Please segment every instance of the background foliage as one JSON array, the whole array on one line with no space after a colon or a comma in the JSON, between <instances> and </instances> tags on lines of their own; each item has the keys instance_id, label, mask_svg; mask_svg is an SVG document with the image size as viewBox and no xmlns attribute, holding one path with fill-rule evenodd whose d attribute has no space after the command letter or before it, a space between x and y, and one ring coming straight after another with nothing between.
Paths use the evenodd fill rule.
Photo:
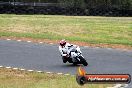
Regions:
<instances>
[{"instance_id":1,"label":"background foliage","mask_svg":"<svg viewBox=\"0 0 132 88\"><path fill-rule=\"evenodd\" d=\"M132 0L0 0L0 2L18 2L33 3L44 3L57 4L58 7L51 11L51 12L55 12L56 15L57 14L59 13L56 13L58 10L63 12L62 9L62 8L66 8L64 10L70 9L70 10L66 11L65 12L64 14L68 13L68 12L69 11L71 10L73 12L72 14L72 15L76 15L74 14L73 13L84 13L79 15L110 15L117 14L114 16L120 16L121 13L121 16L132 16ZM39 10L41 9L36 8ZM48 13L52 14L49 12L48 12ZM56 11L54 10L57 9ZM44 13L43 11L42 13ZM80 12L77 12L78 11ZM70 12L69 12L70 13L72 13Z\"/></svg>"}]
</instances>

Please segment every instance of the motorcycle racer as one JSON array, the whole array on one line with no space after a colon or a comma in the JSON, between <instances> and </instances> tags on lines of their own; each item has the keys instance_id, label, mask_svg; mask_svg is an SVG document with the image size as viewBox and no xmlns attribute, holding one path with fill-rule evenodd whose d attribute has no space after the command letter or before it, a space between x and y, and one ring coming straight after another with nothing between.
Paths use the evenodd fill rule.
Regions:
<instances>
[{"instance_id":1,"label":"motorcycle racer","mask_svg":"<svg viewBox=\"0 0 132 88\"><path fill-rule=\"evenodd\" d=\"M71 46L75 46L77 50L77 52L80 52L81 53L79 46L71 44L66 42L64 38L63 41L62 39L59 43L59 50L61 54L63 62L64 63L65 63L69 60L71 59L70 56L70 51L69 50Z\"/></svg>"}]
</instances>

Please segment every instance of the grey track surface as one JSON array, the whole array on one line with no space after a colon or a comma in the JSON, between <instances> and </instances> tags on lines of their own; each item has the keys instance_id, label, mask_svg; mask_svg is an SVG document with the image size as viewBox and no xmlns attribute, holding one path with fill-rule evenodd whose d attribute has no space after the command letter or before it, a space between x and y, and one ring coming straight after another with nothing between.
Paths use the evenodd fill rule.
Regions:
<instances>
[{"instance_id":1,"label":"grey track surface","mask_svg":"<svg viewBox=\"0 0 132 88\"><path fill-rule=\"evenodd\" d=\"M63 65L60 54L58 50L58 46L56 45L42 44L34 43L20 42L14 41L0 40L0 65L4 66L8 66L21 68L37 70L55 72L60 72L65 73L76 74L77 68L79 66L74 66L68 63ZM132 51L126 51L114 49L100 48L81 47L81 51L82 51L84 57L85 57L89 64L87 67L84 67L87 72L90 73L124 73L131 74L132 76Z\"/></svg>"}]
</instances>

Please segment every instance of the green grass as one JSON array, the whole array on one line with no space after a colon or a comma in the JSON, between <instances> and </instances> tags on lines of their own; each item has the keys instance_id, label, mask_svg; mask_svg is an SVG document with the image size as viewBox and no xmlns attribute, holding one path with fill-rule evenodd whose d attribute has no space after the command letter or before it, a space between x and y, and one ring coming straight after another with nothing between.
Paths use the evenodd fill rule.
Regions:
<instances>
[{"instance_id":1,"label":"green grass","mask_svg":"<svg viewBox=\"0 0 132 88\"><path fill-rule=\"evenodd\" d=\"M0 16L0 36L5 36L26 37L35 38L48 39L52 39L56 40L65 38L66 39L72 41L81 41L89 43L100 44L98 43L111 44L119 44L132 46L132 17L100 17L80 16L60 16L54 15L56 16L48 15L13 15L3 14L1 15Z\"/></svg>"},{"instance_id":2,"label":"green grass","mask_svg":"<svg viewBox=\"0 0 132 88\"><path fill-rule=\"evenodd\" d=\"M0 68L0 88L105 88L109 86L113 86L109 84L87 84L83 86L78 85L75 79L75 76L66 76L62 75L50 74L42 73L30 72L15 70L10 69Z\"/></svg>"}]
</instances>

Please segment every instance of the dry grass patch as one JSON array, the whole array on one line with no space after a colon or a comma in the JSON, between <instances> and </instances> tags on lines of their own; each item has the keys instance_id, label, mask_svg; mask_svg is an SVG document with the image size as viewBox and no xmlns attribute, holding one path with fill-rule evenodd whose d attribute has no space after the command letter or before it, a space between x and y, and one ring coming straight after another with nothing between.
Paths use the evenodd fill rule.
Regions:
<instances>
[{"instance_id":1,"label":"dry grass patch","mask_svg":"<svg viewBox=\"0 0 132 88\"><path fill-rule=\"evenodd\" d=\"M83 86L80 86L76 83L75 76L66 76L54 74L39 73L35 72L28 72L24 71L16 70L1 68L0 69L0 88L63 88L61 87L66 88L106 88L108 86L112 86L110 85L104 84L106 85L100 84L101 85L97 84L87 84Z\"/></svg>"}]
</instances>

